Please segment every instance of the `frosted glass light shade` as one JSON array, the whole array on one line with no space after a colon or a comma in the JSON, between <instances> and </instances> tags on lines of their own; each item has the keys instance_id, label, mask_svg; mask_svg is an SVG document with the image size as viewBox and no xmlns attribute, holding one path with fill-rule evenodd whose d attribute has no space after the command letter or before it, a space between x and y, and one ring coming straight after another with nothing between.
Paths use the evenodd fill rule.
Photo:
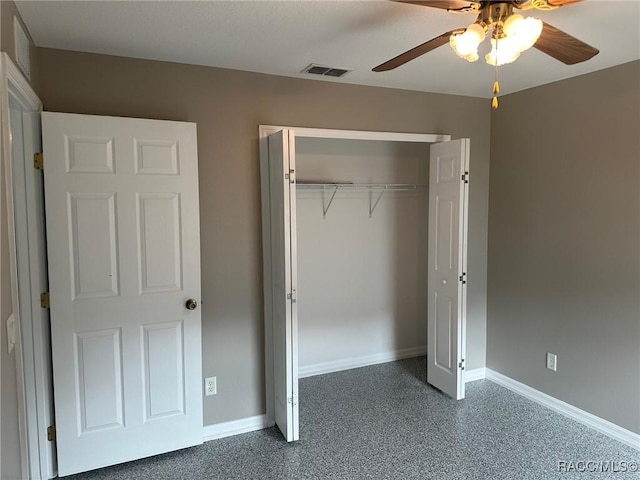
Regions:
<instances>
[{"instance_id":1,"label":"frosted glass light shade","mask_svg":"<svg viewBox=\"0 0 640 480\"><path fill-rule=\"evenodd\" d=\"M513 62L519 57L521 51L519 47L518 43L508 37L497 40L492 38L491 40L492 48L491 52L486 55L485 59L488 64L494 66L499 66Z\"/></svg>"},{"instance_id":2,"label":"frosted glass light shade","mask_svg":"<svg viewBox=\"0 0 640 480\"><path fill-rule=\"evenodd\" d=\"M531 17L524 18L522 15L517 14L513 14L504 22L504 32L507 37L518 45L521 52L530 48L536 43L542 32L543 26L543 22L535 18Z\"/></svg>"},{"instance_id":3,"label":"frosted glass light shade","mask_svg":"<svg viewBox=\"0 0 640 480\"><path fill-rule=\"evenodd\" d=\"M462 34L451 34L449 41L450 45L459 57L463 58L471 62L478 60L478 47L485 37L485 31L480 25L473 23Z\"/></svg>"}]
</instances>

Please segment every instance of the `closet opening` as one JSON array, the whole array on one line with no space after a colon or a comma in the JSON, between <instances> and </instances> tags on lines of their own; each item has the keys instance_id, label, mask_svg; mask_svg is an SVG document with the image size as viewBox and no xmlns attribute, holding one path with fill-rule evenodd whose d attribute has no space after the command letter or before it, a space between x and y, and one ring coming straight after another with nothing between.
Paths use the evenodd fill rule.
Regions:
<instances>
[{"instance_id":1,"label":"closet opening","mask_svg":"<svg viewBox=\"0 0 640 480\"><path fill-rule=\"evenodd\" d=\"M426 354L427 310L428 182L429 143L308 138L296 139L297 266L298 270L298 378Z\"/></svg>"},{"instance_id":2,"label":"closet opening","mask_svg":"<svg viewBox=\"0 0 640 480\"><path fill-rule=\"evenodd\" d=\"M263 243L267 412L288 441L299 440L298 383L299 378L428 354L427 381L455 399L464 398L464 366L466 299L466 250L469 140L463 139L451 141L448 135L369 132L260 126Z\"/></svg>"}]
</instances>

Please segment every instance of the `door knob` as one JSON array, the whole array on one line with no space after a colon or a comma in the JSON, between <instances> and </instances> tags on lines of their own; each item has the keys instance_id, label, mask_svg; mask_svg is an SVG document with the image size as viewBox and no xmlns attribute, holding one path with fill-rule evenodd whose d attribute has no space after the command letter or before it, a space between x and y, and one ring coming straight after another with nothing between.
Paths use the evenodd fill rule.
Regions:
<instances>
[{"instance_id":1,"label":"door knob","mask_svg":"<svg viewBox=\"0 0 640 480\"><path fill-rule=\"evenodd\" d=\"M194 299L188 299L186 302L185 306L188 310L192 310L196 309L197 305L197 301Z\"/></svg>"}]
</instances>

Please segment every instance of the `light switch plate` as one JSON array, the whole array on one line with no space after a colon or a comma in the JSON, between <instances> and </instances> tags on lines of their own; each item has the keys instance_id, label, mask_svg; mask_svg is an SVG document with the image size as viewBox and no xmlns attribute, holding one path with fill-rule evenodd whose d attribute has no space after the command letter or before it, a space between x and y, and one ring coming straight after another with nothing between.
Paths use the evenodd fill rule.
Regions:
<instances>
[{"instance_id":1,"label":"light switch plate","mask_svg":"<svg viewBox=\"0 0 640 480\"><path fill-rule=\"evenodd\" d=\"M12 313L7 320L7 336L8 348L8 352L11 353L15 345L15 323L14 316Z\"/></svg>"}]
</instances>

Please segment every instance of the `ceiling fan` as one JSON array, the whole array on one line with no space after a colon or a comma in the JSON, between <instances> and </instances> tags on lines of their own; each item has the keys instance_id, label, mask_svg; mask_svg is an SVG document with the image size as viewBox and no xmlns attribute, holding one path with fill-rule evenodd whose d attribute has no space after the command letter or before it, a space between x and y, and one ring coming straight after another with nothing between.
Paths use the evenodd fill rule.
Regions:
<instances>
[{"instance_id":1,"label":"ceiling fan","mask_svg":"<svg viewBox=\"0 0 640 480\"><path fill-rule=\"evenodd\" d=\"M551 10L583 0L521 0L499 1L450 0L421 1L392 0L397 2L442 9L455 13L478 13L477 19L471 25L446 32L373 68L373 72L382 72L394 69L445 44L449 43L458 56L472 62L478 60L478 48L490 31L492 50L484 57L487 63L496 67L515 61L521 53L532 46L546 54L568 65L584 62L599 53L597 49L550 25L532 17L524 17L518 13L514 13L514 9L523 10L535 9L542 10ZM499 88L496 78L494 85L494 95L498 94ZM497 109L497 100L494 96L493 106Z\"/></svg>"}]
</instances>

